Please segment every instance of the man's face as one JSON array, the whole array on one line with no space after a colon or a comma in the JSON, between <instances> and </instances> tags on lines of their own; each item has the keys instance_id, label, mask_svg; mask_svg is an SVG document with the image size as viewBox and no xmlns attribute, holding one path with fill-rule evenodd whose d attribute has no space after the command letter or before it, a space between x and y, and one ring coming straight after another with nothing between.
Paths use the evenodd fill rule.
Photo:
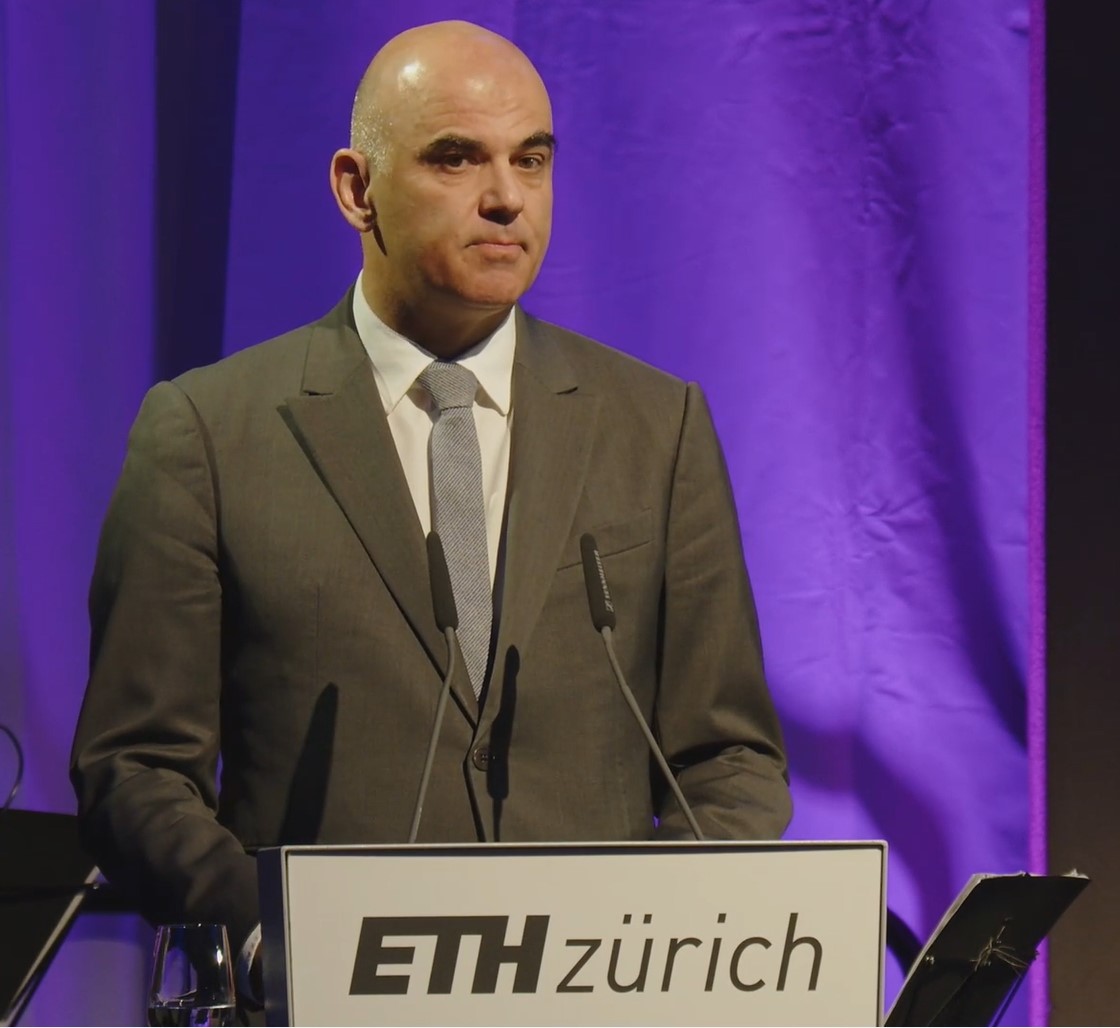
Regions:
<instances>
[{"instance_id":1,"label":"man's face","mask_svg":"<svg viewBox=\"0 0 1120 1028\"><path fill-rule=\"evenodd\" d=\"M377 241L385 256L385 281L389 302L413 309L428 302L455 303L479 309L507 307L517 301L534 281L548 245L551 230L553 141L548 98L536 77L519 70L438 71L413 65L401 70L400 108L391 113L386 130L389 145L385 166L373 172L367 195L375 211Z\"/></svg>"}]
</instances>

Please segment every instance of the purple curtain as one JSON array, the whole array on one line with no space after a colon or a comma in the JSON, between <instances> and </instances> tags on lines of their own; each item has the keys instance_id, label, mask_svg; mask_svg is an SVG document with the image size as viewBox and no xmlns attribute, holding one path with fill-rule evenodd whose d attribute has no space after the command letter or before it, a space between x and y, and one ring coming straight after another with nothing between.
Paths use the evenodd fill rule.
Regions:
<instances>
[{"instance_id":1,"label":"purple curtain","mask_svg":"<svg viewBox=\"0 0 1120 1028\"><path fill-rule=\"evenodd\" d=\"M559 145L555 242L527 308L701 383L709 395L733 475L764 636L768 672L788 737L796 811L791 838L885 838L890 844L889 903L923 937L971 873L1026 870L1031 861L1028 729L1032 611L1028 479L1032 450L1028 330L1028 0L383 0L76 3L72 0L7 0L0 8L0 674L0 718L20 731L29 755L21 807L72 810L65 763L86 673L85 595L98 529L145 386L319 316L350 286L359 266L358 244L337 214L325 183L329 154L346 139L352 90L373 50L403 27L450 16L476 20L514 39L537 64L552 92ZM136 922L86 918L68 943L24 1023L140 1023L148 931ZM1044 1018L1042 976L1035 972L1030 1018ZM901 978L888 957L888 1004ZM1025 995L1008 1020L1029 1023Z\"/></svg>"}]
</instances>

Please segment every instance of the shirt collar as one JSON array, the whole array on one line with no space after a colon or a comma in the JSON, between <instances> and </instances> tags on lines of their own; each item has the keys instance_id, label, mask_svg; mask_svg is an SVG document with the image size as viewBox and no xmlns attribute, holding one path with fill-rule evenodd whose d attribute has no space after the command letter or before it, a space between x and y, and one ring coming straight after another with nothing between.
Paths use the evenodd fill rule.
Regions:
<instances>
[{"instance_id":1,"label":"shirt collar","mask_svg":"<svg viewBox=\"0 0 1120 1028\"><path fill-rule=\"evenodd\" d=\"M353 314L358 335L371 361L378 390L386 413L391 413L412 388L421 373L436 357L386 325L373 311L363 295L360 276L354 291ZM511 386L516 336L516 327L512 307L509 314L492 334L456 360L476 376L480 386L479 402L493 407L504 416L509 413L511 399Z\"/></svg>"}]
</instances>

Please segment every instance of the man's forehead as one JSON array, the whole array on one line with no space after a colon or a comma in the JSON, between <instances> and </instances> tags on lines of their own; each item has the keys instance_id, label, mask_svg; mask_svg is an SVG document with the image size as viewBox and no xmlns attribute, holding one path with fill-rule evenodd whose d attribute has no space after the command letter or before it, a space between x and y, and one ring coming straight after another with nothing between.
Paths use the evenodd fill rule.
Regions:
<instances>
[{"instance_id":1,"label":"man's forehead","mask_svg":"<svg viewBox=\"0 0 1120 1028\"><path fill-rule=\"evenodd\" d=\"M411 104L403 104L397 126L402 135L429 140L447 134L490 139L512 145L531 135L552 130L551 110L546 96L542 90L523 92L497 86L483 76L471 76L443 86L418 89Z\"/></svg>"}]
</instances>

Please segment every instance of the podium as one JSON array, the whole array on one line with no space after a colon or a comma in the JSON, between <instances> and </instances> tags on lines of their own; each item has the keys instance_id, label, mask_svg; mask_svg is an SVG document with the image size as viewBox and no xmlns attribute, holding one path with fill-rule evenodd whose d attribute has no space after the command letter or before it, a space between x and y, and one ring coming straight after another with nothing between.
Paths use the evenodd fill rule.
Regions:
<instances>
[{"instance_id":1,"label":"podium","mask_svg":"<svg viewBox=\"0 0 1120 1028\"><path fill-rule=\"evenodd\" d=\"M259 853L267 1023L271 1024L684 1025L874 1025L882 1022L886 844L878 842L824 843L676 842L615 844L283 847Z\"/></svg>"}]
</instances>

